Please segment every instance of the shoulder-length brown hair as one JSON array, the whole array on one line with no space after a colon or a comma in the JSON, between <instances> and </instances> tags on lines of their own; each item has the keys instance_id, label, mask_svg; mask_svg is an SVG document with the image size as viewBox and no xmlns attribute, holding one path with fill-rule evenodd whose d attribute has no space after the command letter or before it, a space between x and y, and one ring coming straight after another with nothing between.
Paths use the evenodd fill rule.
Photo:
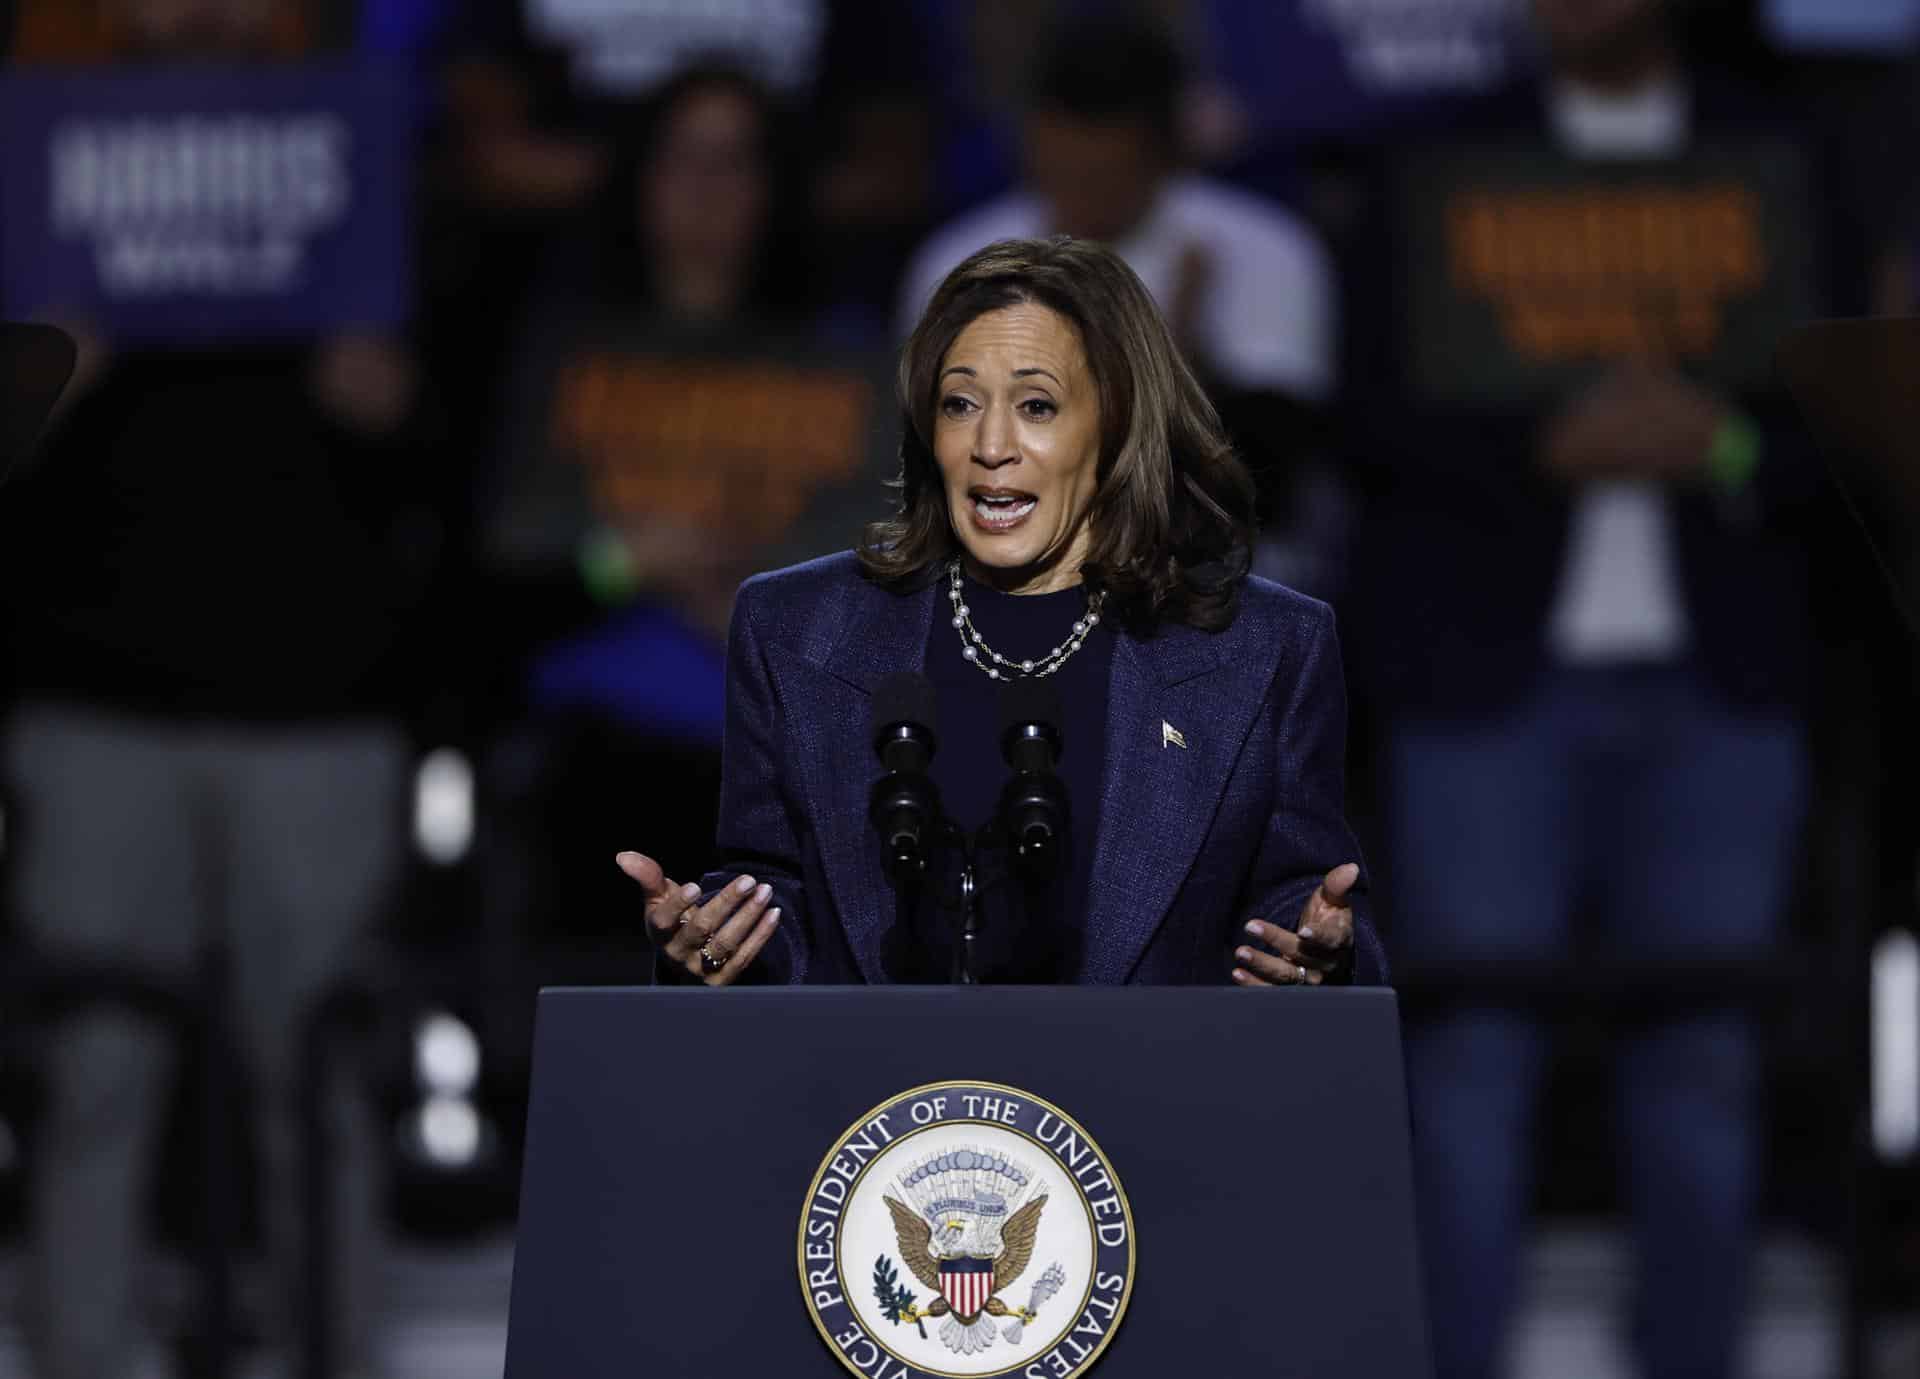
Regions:
<instances>
[{"instance_id":1,"label":"shoulder-length brown hair","mask_svg":"<svg viewBox=\"0 0 1920 1379\"><path fill-rule=\"evenodd\" d=\"M932 443L941 366L956 337L981 314L1020 304L1041 304L1074 324L1099 394L1101 435L1096 487L1087 516L1091 540L1081 576L1091 588L1102 589L1125 626L1139 636L1170 620L1216 631L1232 622L1236 594L1249 569L1256 500L1252 479L1224 436L1216 410L1185 363L1148 291L1119 256L1092 242L1061 236L1043 240L1009 240L990 245L956 267L935 291L903 352L896 381L903 418L898 512L869 526L858 556L873 577L888 584L909 584L952 556L958 548Z\"/></svg>"}]
</instances>

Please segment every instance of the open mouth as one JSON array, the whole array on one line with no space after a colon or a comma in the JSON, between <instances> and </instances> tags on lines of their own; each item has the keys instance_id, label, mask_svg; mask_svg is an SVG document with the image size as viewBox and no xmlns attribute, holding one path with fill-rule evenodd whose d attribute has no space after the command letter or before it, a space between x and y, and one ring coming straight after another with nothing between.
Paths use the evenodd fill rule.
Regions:
<instances>
[{"instance_id":1,"label":"open mouth","mask_svg":"<svg viewBox=\"0 0 1920 1379\"><path fill-rule=\"evenodd\" d=\"M976 524L989 532L1000 532L1008 530L1022 522L1037 507L1037 500L1033 495L1011 490L973 489L969 495L969 504Z\"/></svg>"}]
</instances>

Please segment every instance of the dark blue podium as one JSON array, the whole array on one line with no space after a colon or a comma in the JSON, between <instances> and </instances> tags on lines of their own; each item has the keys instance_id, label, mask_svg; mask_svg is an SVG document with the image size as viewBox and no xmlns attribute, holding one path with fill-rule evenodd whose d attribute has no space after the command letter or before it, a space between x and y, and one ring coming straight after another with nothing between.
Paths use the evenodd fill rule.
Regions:
<instances>
[{"instance_id":1,"label":"dark blue podium","mask_svg":"<svg viewBox=\"0 0 1920 1379\"><path fill-rule=\"evenodd\" d=\"M951 1080L1012 1084L1064 1111L1097 1141L1124 1187L1137 1251L1127 1311L1089 1371L1106 1379L1160 1379L1181 1374L1417 1379L1431 1372L1415 1245L1397 1009L1388 989L1251 992L1228 988L897 988L554 990L541 994L506 1366L507 1379L641 1379L648 1376L840 1377L849 1369L810 1315L796 1267L796 1236L824 1158L865 1113L908 1090ZM1016 1306L1031 1279L1006 1292ZM885 1359L867 1372L892 1379Z\"/></svg>"}]
</instances>

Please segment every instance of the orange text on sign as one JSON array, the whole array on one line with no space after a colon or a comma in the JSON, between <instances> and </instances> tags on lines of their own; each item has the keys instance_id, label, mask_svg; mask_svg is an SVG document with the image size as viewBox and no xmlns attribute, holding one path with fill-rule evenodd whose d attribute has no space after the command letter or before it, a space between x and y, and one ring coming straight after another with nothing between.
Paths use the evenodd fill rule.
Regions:
<instances>
[{"instance_id":1,"label":"orange text on sign","mask_svg":"<svg viewBox=\"0 0 1920 1379\"><path fill-rule=\"evenodd\" d=\"M1769 269L1759 201L1748 187L1720 181L1699 186L1591 187L1472 191L1461 195L1447 207L1448 268L1456 291L1492 302L1508 345L1517 356L1543 363L1639 356L1703 358L1721 343L1726 304L1764 285Z\"/></svg>"}]
</instances>

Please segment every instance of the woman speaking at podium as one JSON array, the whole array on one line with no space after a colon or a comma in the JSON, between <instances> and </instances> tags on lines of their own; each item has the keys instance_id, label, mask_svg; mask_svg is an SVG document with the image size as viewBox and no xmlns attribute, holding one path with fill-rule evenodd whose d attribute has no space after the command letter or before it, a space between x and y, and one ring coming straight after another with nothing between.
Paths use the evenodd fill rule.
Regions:
<instances>
[{"instance_id":1,"label":"woman speaking at podium","mask_svg":"<svg viewBox=\"0 0 1920 1379\"><path fill-rule=\"evenodd\" d=\"M853 551L751 579L740 591L730 627L719 846L724 870L681 885L640 852L620 853L619 865L642 887L659 980L706 984L946 981L955 944L968 943L970 975L981 981L1290 985L1385 980L1381 949L1355 904L1364 892L1357 846L1344 817L1345 690L1330 609L1249 572L1255 489L1143 284L1115 254L1090 242L1061 237L993 244L957 266L935 292L905 348L897 380L904 421L898 510ZM924 677L938 710L929 772L946 816L969 831L990 821L1004 781L999 728L1002 698L1022 680L1058 687L1058 778L1067 799L1057 869L1041 903L1020 911L987 855L948 854L904 905L889 882L867 797L880 771L872 734L875 695L904 674ZM980 894L973 940L956 939L949 904L960 857Z\"/></svg>"}]
</instances>

